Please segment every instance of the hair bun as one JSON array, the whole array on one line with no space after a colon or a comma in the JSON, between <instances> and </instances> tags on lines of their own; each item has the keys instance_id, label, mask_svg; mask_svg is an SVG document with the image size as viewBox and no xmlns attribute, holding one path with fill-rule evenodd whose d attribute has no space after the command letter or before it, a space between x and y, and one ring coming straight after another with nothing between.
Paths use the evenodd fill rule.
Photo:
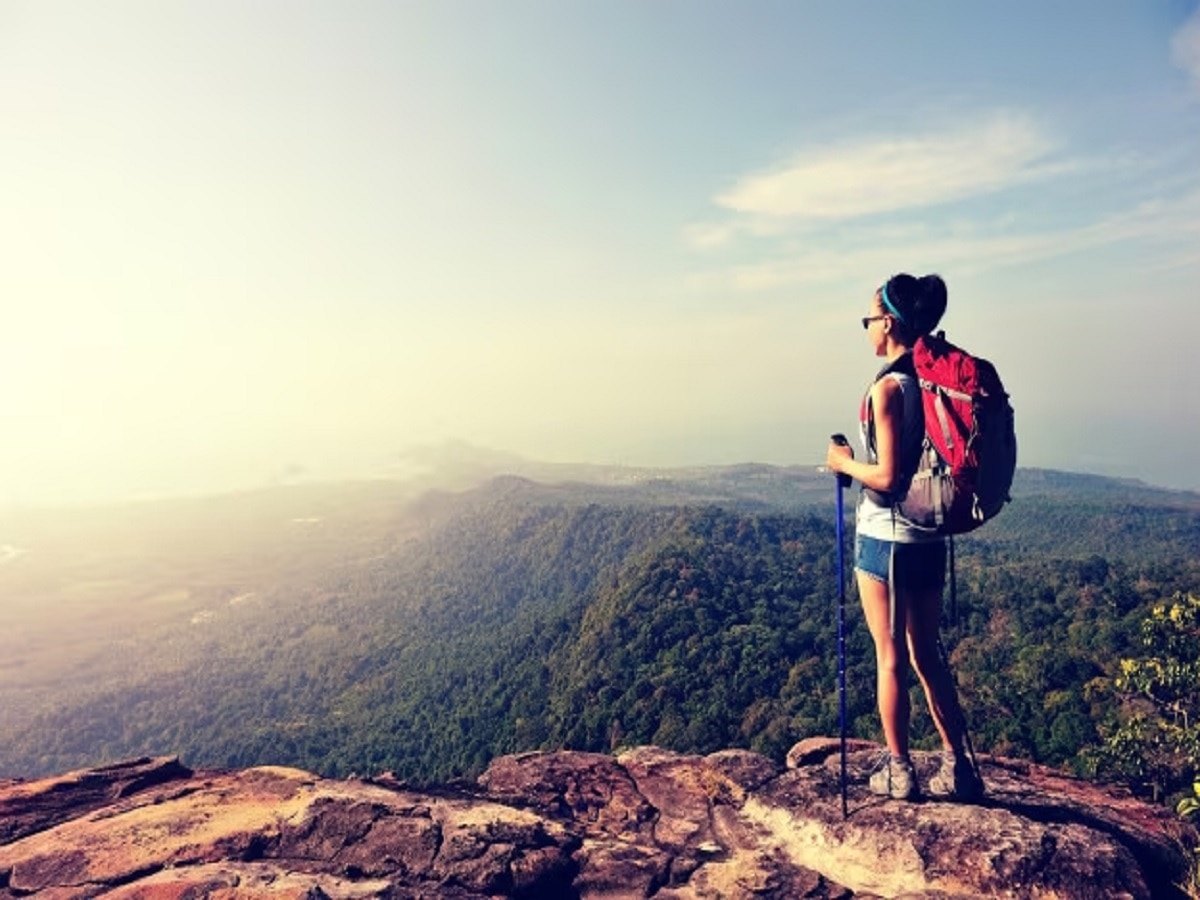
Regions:
<instances>
[{"instance_id":1,"label":"hair bun","mask_svg":"<svg viewBox=\"0 0 1200 900\"><path fill-rule=\"evenodd\" d=\"M929 334L936 328L946 310L948 303L948 292L944 281L938 274L929 274L917 279L917 294L914 306L915 320L913 324L918 334Z\"/></svg>"}]
</instances>

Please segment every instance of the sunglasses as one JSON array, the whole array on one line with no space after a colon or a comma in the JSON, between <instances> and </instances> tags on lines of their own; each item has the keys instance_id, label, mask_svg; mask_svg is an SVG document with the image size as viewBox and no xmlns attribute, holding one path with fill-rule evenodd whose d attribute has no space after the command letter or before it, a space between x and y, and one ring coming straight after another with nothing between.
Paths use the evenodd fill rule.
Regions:
<instances>
[{"instance_id":1,"label":"sunglasses","mask_svg":"<svg viewBox=\"0 0 1200 900\"><path fill-rule=\"evenodd\" d=\"M863 317L861 320L864 330L868 328L871 322L890 317L888 314L881 314L879 315Z\"/></svg>"}]
</instances>

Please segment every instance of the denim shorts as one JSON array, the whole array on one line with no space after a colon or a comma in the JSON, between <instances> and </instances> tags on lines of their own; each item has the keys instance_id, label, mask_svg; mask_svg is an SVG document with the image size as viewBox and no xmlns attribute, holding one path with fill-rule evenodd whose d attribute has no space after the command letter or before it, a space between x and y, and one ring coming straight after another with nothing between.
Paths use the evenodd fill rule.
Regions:
<instances>
[{"instance_id":1,"label":"denim shorts","mask_svg":"<svg viewBox=\"0 0 1200 900\"><path fill-rule=\"evenodd\" d=\"M889 575L889 556L895 546L894 573L897 588L941 590L944 586L946 562L946 546L944 540L926 541L915 543L898 543L857 534L855 544L855 568L873 579L887 583Z\"/></svg>"}]
</instances>

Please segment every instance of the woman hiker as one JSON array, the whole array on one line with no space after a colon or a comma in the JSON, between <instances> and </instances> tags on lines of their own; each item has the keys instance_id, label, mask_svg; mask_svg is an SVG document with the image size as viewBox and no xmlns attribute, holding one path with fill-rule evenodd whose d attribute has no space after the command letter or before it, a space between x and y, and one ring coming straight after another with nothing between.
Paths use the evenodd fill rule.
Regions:
<instances>
[{"instance_id":1,"label":"woman hiker","mask_svg":"<svg viewBox=\"0 0 1200 900\"><path fill-rule=\"evenodd\" d=\"M984 788L965 750L965 722L951 675L940 655L938 641L947 549L943 537L916 529L895 512L887 497L903 498L922 449L925 414L909 351L918 337L931 333L948 305L946 286L938 275L892 277L875 293L862 323L874 354L886 362L861 404L860 421L866 460L855 460L849 447L831 443L827 457L827 468L859 481L863 487L856 513L855 566L857 585L876 653L878 704L888 752L868 781L872 792L898 799L913 799L921 794L909 753L909 664L916 670L944 748L943 762L928 784L929 795L968 800L979 798Z\"/></svg>"}]
</instances>

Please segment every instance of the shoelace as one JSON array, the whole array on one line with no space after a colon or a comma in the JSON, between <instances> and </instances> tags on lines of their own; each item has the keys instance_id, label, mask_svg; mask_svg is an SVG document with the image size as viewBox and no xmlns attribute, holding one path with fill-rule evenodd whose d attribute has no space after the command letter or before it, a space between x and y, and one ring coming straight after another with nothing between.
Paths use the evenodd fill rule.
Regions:
<instances>
[{"instance_id":1,"label":"shoelace","mask_svg":"<svg viewBox=\"0 0 1200 900\"><path fill-rule=\"evenodd\" d=\"M889 765L891 758L890 751L884 749L879 755L876 760L872 763L869 772L872 774L883 770Z\"/></svg>"}]
</instances>

